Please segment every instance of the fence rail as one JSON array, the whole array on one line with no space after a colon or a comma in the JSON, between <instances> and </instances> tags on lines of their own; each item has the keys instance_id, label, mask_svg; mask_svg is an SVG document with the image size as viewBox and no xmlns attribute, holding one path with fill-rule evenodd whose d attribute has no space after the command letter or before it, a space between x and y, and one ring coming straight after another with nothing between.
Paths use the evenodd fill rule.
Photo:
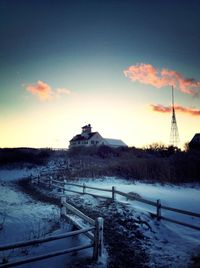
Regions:
<instances>
[{"instance_id":1,"label":"fence rail","mask_svg":"<svg viewBox=\"0 0 200 268\"><path fill-rule=\"evenodd\" d=\"M16 266L45 259L61 255L68 253L77 251L93 247L93 259L97 261L102 255L103 247L103 218L99 217L95 220L92 219L83 213L73 206L66 202L66 197L62 195L61 200L61 217L64 217L70 220L78 229L78 230L70 232L63 234L51 236L45 238L37 239L26 241L22 241L10 244L0 245L0 252L2 251L36 245L42 243L46 243L52 241L58 240L74 236L81 234L84 234L91 240L90 243L62 250L56 251L50 253L28 258L13 261L4 264L0 264L0 268L3 268ZM80 224L74 220L67 214L67 210L68 210L85 221L92 226L89 227L84 227ZM51 184L60 188L64 188L57 185ZM37 177L37 183L39 181ZM45 184L50 184L45 182ZM94 233L91 232L94 231Z\"/></svg>"},{"instance_id":2,"label":"fence rail","mask_svg":"<svg viewBox=\"0 0 200 268\"><path fill-rule=\"evenodd\" d=\"M182 214L183 214L195 217L200 217L200 214L198 213L196 213L192 212L179 209L165 206L161 205L161 208L167 210L168 210Z\"/></svg>"},{"instance_id":3,"label":"fence rail","mask_svg":"<svg viewBox=\"0 0 200 268\"><path fill-rule=\"evenodd\" d=\"M62 216L66 217L74 222L69 216L68 218L67 210L68 210L85 221L93 226L95 226L95 230L94 235L89 232L87 234L88 237L93 240L93 247L94 245L93 252L93 257L95 260L99 260L97 259L102 256L103 246L103 218L99 217L94 220L84 214L76 208L68 203L66 201L66 196L62 196L61 199L61 216ZM74 224L78 227L82 227L79 223Z\"/></svg>"},{"instance_id":4,"label":"fence rail","mask_svg":"<svg viewBox=\"0 0 200 268\"><path fill-rule=\"evenodd\" d=\"M66 198L64 197L62 197L61 202L62 205L73 213L81 218L92 225L95 225L95 220L92 219L84 214L76 208L68 203L66 202Z\"/></svg>"},{"instance_id":5,"label":"fence rail","mask_svg":"<svg viewBox=\"0 0 200 268\"><path fill-rule=\"evenodd\" d=\"M0 268L6 268L20 265L24 264L41 260L62 255L73 252L79 251L85 249L90 248L94 245L92 243L88 243L88 244L83 245L67 249L53 252L47 254L39 255L35 257L32 257L11 262L4 264L0 264Z\"/></svg>"},{"instance_id":6,"label":"fence rail","mask_svg":"<svg viewBox=\"0 0 200 268\"><path fill-rule=\"evenodd\" d=\"M1 246L0 247L0 251L8 250L10 249L14 249L22 247L34 245L42 243L44 243L61 239L73 236L78 235L82 233L84 233L95 229L95 227L88 227L83 229L70 232L66 233L67 234L63 234L52 236L46 237L46 238L30 240L28 241L21 241L16 243L8 244Z\"/></svg>"},{"instance_id":7,"label":"fence rail","mask_svg":"<svg viewBox=\"0 0 200 268\"><path fill-rule=\"evenodd\" d=\"M130 193L126 193L121 191L116 190L116 189L113 185L111 189L95 187L84 184L86 183L81 184L83 185L64 181L56 181L56 182L61 184L64 186L61 186L54 184L51 185L55 187L56 187L64 192L67 191L67 192L71 192L79 194L86 194L91 195L95 197L111 199L114 201L116 200L116 196L117 194L125 197L128 199L134 200L138 202L144 203L155 207L156 211L154 215L156 216L158 220L162 220L161 219L165 220L188 227L198 230L200 230L200 227L186 223L164 217L161 214L161 210L167 210L181 214L187 215L189 216L196 217L200 218L200 213L197 213L184 210L176 208L165 206L161 204L160 200L153 201L138 197ZM90 189L99 191L110 192L112 196L110 197L99 195L90 192L86 192L86 189ZM80 188L82 188L82 192L76 191L77 190L67 189L65 186L74 186ZM51 183L43 182L50 185L55 181L50 178L48 179L52 182Z\"/></svg>"},{"instance_id":8,"label":"fence rail","mask_svg":"<svg viewBox=\"0 0 200 268\"><path fill-rule=\"evenodd\" d=\"M161 216L161 219L163 219L170 222L177 224L182 225L186 227L188 227L196 230L200 230L200 227L199 226L195 226L187 223L183 223L183 222L168 218L168 217Z\"/></svg>"},{"instance_id":9,"label":"fence rail","mask_svg":"<svg viewBox=\"0 0 200 268\"><path fill-rule=\"evenodd\" d=\"M157 206L157 202L155 202L141 198L136 197L132 194L125 193L117 190L115 190L116 193L120 195L128 198L131 199L135 200L139 202L145 203L152 206Z\"/></svg>"},{"instance_id":10,"label":"fence rail","mask_svg":"<svg viewBox=\"0 0 200 268\"><path fill-rule=\"evenodd\" d=\"M74 226L78 229L80 229L84 228L83 226L74 219L75 218L69 215L64 215L61 217L63 217ZM89 231L83 234L89 238L89 239L94 240L94 234L91 232Z\"/></svg>"},{"instance_id":11,"label":"fence rail","mask_svg":"<svg viewBox=\"0 0 200 268\"><path fill-rule=\"evenodd\" d=\"M101 188L93 187L89 186L85 184L83 187L90 189L99 190L99 191L112 192L112 190L110 189Z\"/></svg>"},{"instance_id":12,"label":"fence rail","mask_svg":"<svg viewBox=\"0 0 200 268\"><path fill-rule=\"evenodd\" d=\"M64 181L60 181L53 179L49 180L56 183L64 184Z\"/></svg>"}]
</instances>

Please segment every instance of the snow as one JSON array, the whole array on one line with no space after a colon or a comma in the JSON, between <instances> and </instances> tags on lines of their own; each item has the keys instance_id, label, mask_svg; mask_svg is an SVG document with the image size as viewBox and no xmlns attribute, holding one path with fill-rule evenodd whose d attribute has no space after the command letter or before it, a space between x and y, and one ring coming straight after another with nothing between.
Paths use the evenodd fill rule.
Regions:
<instances>
[{"instance_id":1,"label":"snow","mask_svg":"<svg viewBox=\"0 0 200 268\"><path fill-rule=\"evenodd\" d=\"M1 169L0 172L0 181L6 181L4 182L12 181L24 178L30 176L31 174L35 175L37 175L35 174L39 172L35 169L10 169L12 170L6 169Z\"/></svg>"},{"instance_id":2,"label":"snow","mask_svg":"<svg viewBox=\"0 0 200 268\"><path fill-rule=\"evenodd\" d=\"M180 209L187 210L195 212L200 213L200 208L199 204L200 200L200 187L196 186L196 188L181 186L170 185L152 184L135 181L136 182L130 182L125 180L113 178L106 177L102 179L92 179L84 178L76 182L77 184L81 184L85 183L86 185L91 186L108 189L112 189L113 185L117 190L125 192L125 193L134 192L138 194L142 197L149 200L154 201L160 198L161 203L166 206L176 207ZM86 192L91 193L100 194L103 196L111 197L111 193L97 190L93 190L87 189ZM67 186L68 189L72 189L80 191L81 189L73 186ZM117 195L117 200L124 201L126 198ZM142 206L143 210L145 205L142 203L137 202L138 207ZM147 205L149 210L150 206ZM136 202L134 200L134 205Z\"/></svg>"},{"instance_id":3,"label":"snow","mask_svg":"<svg viewBox=\"0 0 200 268\"><path fill-rule=\"evenodd\" d=\"M0 170L0 216L5 214L6 216L3 230L0 230L0 244L10 243L16 241L27 240L36 236L62 233L70 230L71 226L62 222L59 226L55 227L55 223L60 222L59 217L59 209L55 206L35 201L15 188L11 181L38 174L40 170L38 169L27 170L23 169L19 170ZM162 220L159 222L150 217L148 211L155 213L155 207L150 206L133 200L128 200L124 197L117 195L117 201L126 205L131 210L134 217L139 217L150 225L151 230L145 226L140 227L148 242L143 245L150 257L149 267L175 267L187 267L189 259L193 253L200 251L199 243L200 239L200 232L195 230ZM106 177L99 179L92 179L84 178L74 182L80 185L84 183L89 186L111 189L114 185L117 190L125 192L134 192L138 194L143 198L154 201L159 199L163 205L190 211L200 213L200 189L199 185L185 185L179 186L143 183L138 181L132 182L112 177ZM82 235L75 238L70 238L44 244L28 249L28 255L34 256L38 254L43 254L51 251L65 248L87 243L89 239ZM91 257L92 253L92 248L78 252L77 255L69 254L34 263L20 266L30 268L36 267L38 268L46 266L50 267L63 268L77 260L77 256L80 258ZM111 197L111 193L89 189L86 188L86 195L80 195L66 191L65 194L72 197L77 196L81 204L87 208L97 207L100 201L100 199L87 194L90 193ZM184 221L197 226L200 224L200 219L168 211L162 210L162 215L174 219ZM97 266L103 268L107 266L107 253L104 252L102 260ZM81 192L83 189L72 186L64 186L68 189L72 189ZM13 257L17 255L23 255L23 252L17 250L13 253ZM123 211L120 212L121 208L118 208L119 214L123 216ZM52 193L56 195L61 194L54 190ZM0 254L0 258L9 253Z\"/></svg>"},{"instance_id":4,"label":"snow","mask_svg":"<svg viewBox=\"0 0 200 268\"><path fill-rule=\"evenodd\" d=\"M149 246L145 246L151 257L149 267L173 267L175 261L178 267L187 267L189 259L193 253L200 251L199 243L200 239L200 232L196 230L169 222L163 220L159 222L150 218L148 211L155 213L156 208L137 201L128 200L124 197L117 195L117 200L120 202L126 203L129 208L133 209L133 214L141 217L149 223L153 231L144 228L142 230L146 237L150 239ZM115 186L117 190L125 192L134 192L138 194L143 198L153 201L159 199L163 205L190 211L200 213L200 187L197 185L181 186L154 184L149 184L136 181L135 183L120 179L113 178L91 179L85 178L77 181L76 184L82 184L84 183L89 186L110 189ZM162 215L174 219L178 220L198 226L200 225L200 218L197 218L180 214L162 209ZM89 189L86 189L86 192L111 197L111 193ZM91 196L86 194L81 196L85 203L90 202ZM68 189L78 189L77 187L71 186L67 186ZM99 199L95 198L94 207L96 205Z\"/></svg>"},{"instance_id":5,"label":"snow","mask_svg":"<svg viewBox=\"0 0 200 268\"><path fill-rule=\"evenodd\" d=\"M38 170L25 170L22 169L18 170L0 170L0 227L2 222L2 229L0 228L0 245L3 245L21 241L27 241L31 239L39 238L71 231L72 227L70 224L60 221L60 209L56 206L35 201L25 194L19 191L11 181L23 178L38 172ZM2 259L7 257L9 261L14 260L20 256L20 258L25 258L39 255L58 250L65 249L80 245L89 243L89 239L84 235L78 235L80 236L66 238L61 240L53 241L35 246L0 252L0 264ZM34 267L41 268L46 266L49 268L63 268L77 261L77 259L87 258L92 256L92 247L78 252L77 254L71 253L48 259L27 264L22 265L19 267L34 268ZM105 257L97 267L106 267Z\"/></svg>"}]
</instances>

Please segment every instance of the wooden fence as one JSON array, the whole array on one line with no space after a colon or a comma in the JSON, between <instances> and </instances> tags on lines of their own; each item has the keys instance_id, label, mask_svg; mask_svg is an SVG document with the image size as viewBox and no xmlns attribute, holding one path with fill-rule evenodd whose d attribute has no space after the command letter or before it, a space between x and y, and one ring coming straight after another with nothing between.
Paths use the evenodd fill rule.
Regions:
<instances>
[{"instance_id":1,"label":"wooden fence","mask_svg":"<svg viewBox=\"0 0 200 268\"><path fill-rule=\"evenodd\" d=\"M85 232L83 233L92 241L93 251L93 258L94 260L98 260L102 255L103 249L103 218L101 217L96 218L96 220L94 220L89 217L83 213L73 206L66 202L66 197L62 195L61 200L61 216L68 219L74 225L81 230L85 228L79 223L72 218L67 212L67 210L71 212L82 219L87 223L93 226L92 229ZM94 229L94 234L90 231Z\"/></svg>"},{"instance_id":2,"label":"wooden fence","mask_svg":"<svg viewBox=\"0 0 200 268\"><path fill-rule=\"evenodd\" d=\"M176 220L163 216L162 215L162 210L166 210L194 217L196 217L200 218L200 214L198 213L188 211L162 205L160 201L161 200L152 201L139 197L136 196L130 193L126 193L121 191L116 190L116 189L113 185L111 189L94 187L87 185L84 182L83 184L69 183L65 181L61 181L52 179L52 177L48 177L46 180L42 180L41 182L51 187L55 187L60 190L64 195L65 191L81 194L86 194L91 195L95 197L110 199L114 201L117 200L117 195L120 195L125 197L128 199L135 200L135 201L147 204L156 208L156 212L154 213L150 213L151 215L156 217L158 221L159 220L163 219L164 220L181 225L198 230L200 230L200 226L191 225L191 224L184 222ZM99 191L108 192L112 193L110 197L99 195L89 192L85 191L88 189L91 189ZM69 189L66 188L66 186L74 186L81 189L81 191ZM40 180L39 176L38 179L34 178L34 182L36 180L37 184L38 182L39 184Z\"/></svg>"},{"instance_id":3,"label":"wooden fence","mask_svg":"<svg viewBox=\"0 0 200 268\"><path fill-rule=\"evenodd\" d=\"M4 268L16 266L45 259L65 254L78 251L89 248L93 247L93 258L96 262L102 256L103 246L103 218L99 217L95 220L90 218L74 207L66 202L66 197L61 197L61 217L64 217L70 220L79 230L68 232L63 234L51 236L44 238L18 242L4 245L0 245L0 252L2 251L14 249L24 247L36 245L48 242L62 239L82 234L84 234L91 240L89 243L66 249L52 252L47 254L40 255L28 258L21 259L2 264L0 264L0 268ZM67 210L71 211L74 214L78 216L92 226L89 227L84 227L82 226L67 215Z\"/></svg>"}]
</instances>

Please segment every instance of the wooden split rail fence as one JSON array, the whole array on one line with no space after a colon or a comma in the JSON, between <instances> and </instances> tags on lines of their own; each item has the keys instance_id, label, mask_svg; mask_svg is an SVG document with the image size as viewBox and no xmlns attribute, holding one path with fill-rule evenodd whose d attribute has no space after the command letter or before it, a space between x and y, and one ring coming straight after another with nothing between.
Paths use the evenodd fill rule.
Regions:
<instances>
[{"instance_id":1,"label":"wooden split rail fence","mask_svg":"<svg viewBox=\"0 0 200 268\"><path fill-rule=\"evenodd\" d=\"M50 258L69 253L74 252L93 247L93 259L97 262L102 255L103 249L103 218L99 217L95 220L90 218L74 207L66 202L66 197L61 197L61 217L67 218L69 220L78 228L78 230L69 232L62 234L51 236L44 238L18 242L10 244L4 245L0 245L0 252L3 251L30 246L38 245L39 244L62 239L83 234L87 236L91 240L88 243L74 247L53 252L45 254L27 258L11 261L6 263L0 264L0 268L4 268L16 266L45 259ZM68 210L74 214L82 219L90 225L90 227L84 227L80 224L68 216L67 211Z\"/></svg>"},{"instance_id":2,"label":"wooden split rail fence","mask_svg":"<svg viewBox=\"0 0 200 268\"><path fill-rule=\"evenodd\" d=\"M193 225L185 222L180 221L170 218L163 216L162 215L162 210L166 210L181 214L182 214L194 217L200 218L200 213L197 213L175 208L162 205L160 200L152 201L139 197L136 196L130 193L126 193L121 191L118 191L113 185L111 189L94 187L87 185L84 182L83 184L69 183L65 181L61 181L52 179L52 177L48 177L47 179L43 180L42 181L40 177L34 178L33 177L33 181L35 181L38 183L42 182L50 187L55 187L60 190L64 195L65 191L81 194L86 194L91 195L95 197L110 199L114 201L117 199L116 196L119 195L126 197L128 199L135 200L135 201L147 204L156 208L156 212L154 213L150 213L151 215L156 217L158 221L162 219L170 222L188 227L196 230L200 230L200 226ZM101 191L106 192L110 192L112 196L108 197L104 196L95 194L90 192L86 192L87 189ZM74 186L83 190L81 191L69 189L68 189L67 186Z\"/></svg>"}]
</instances>

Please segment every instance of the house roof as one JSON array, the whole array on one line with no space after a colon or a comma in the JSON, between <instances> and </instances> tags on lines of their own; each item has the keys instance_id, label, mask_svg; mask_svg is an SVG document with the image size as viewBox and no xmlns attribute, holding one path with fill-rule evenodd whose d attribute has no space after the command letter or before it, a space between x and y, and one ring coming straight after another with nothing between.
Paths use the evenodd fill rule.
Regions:
<instances>
[{"instance_id":1,"label":"house roof","mask_svg":"<svg viewBox=\"0 0 200 268\"><path fill-rule=\"evenodd\" d=\"M200 143L200 133L196 133L190 142L191 143Z\"/></svg>"},{"instance_id":2,"label":"house roof","mask_svg":"<svg viewBox=\"0 0 200 268\"><path fill-rule=\"evenodd\" d=\"M127 146L123 141L119 139L115 139L105 138L104 140L109 144L107 145L114 146L119 146L117 147L123 146Z\"/></svg>"},{"instance_id":3,"label":"house roof","mask_svg":"<svg viewBox=\"0 0 200 268\"><path fill-rule=\"evenodd\" d=\"M91 125L89 124L82 127L83 128L91 127Z\"/></svg>"},{"instance_id":4,"label":"house roof","mask_svg":"<svg viewBox=\"0 0 200 268\"><path fill-rule=\"evenodd\" d=\"M91 132L90 134L89 132L87 136L82 136L84 135L79 134L73 137L70 141L70 142L77 141L85 141L83 140L87 141L88 140L98 132Z\"/></svg>"}]
</instances>

